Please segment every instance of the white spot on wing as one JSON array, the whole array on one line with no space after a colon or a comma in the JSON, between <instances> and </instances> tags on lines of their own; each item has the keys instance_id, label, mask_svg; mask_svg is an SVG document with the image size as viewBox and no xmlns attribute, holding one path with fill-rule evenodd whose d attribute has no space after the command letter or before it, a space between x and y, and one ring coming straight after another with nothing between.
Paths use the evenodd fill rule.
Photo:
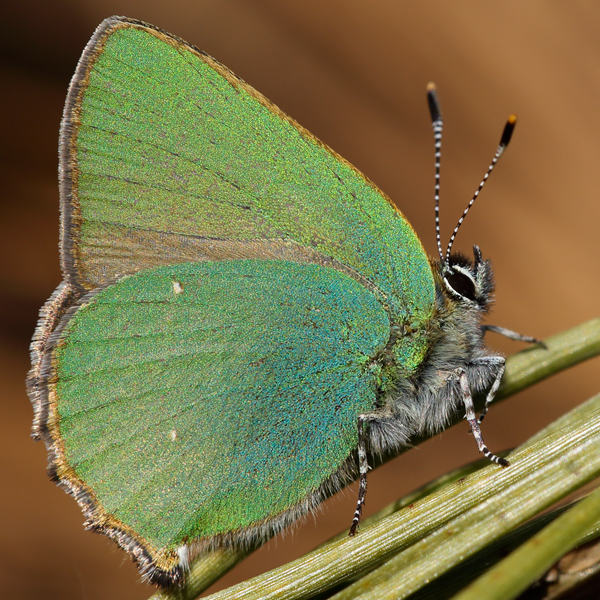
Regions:
<instances>
[{"instance_id":1,"label":"white spot on wing","mask_svg":"<svg viewBox=\"0 0 600 600\"><path fill-rule=\"evenodd\" d=\"M170 433L170 438L172 442L175 442L177 439L177 433L176 429L173 429Z\"/></svg>"},{"instance_id":2,"label":"white spot on wing","mask_svg":"<svg viewBox=\"0 0 600 600\"><path fill-rule=\"evenodd\" d=\"M181 283L177 281L173 281L173 290L175 294L179 294L183 293L183 287Z\"/></svg>"}]
</instances>

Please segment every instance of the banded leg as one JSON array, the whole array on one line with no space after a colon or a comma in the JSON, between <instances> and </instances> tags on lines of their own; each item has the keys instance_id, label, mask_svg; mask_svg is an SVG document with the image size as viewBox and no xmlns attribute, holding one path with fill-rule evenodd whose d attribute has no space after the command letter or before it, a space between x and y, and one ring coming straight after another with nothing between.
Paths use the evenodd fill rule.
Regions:
<instances>
[{"instance_id":1,"label":"banded leg","mask_svg":"<svg viewBox=\"0 0 600 600\"><path fill-rule=\"evenodd\" d=\"M370 468L367 459L367 451L366 447L367 437L364 426L368 419L368 415L360 414L357 419L358 437L358 447L359 479L359 485L357 503L356 509L354 515L350 529L350 536L354 536L360 521L363 507L364 506L367 489L367 473Z\"/></svg>"},{"instance_id":2,"label":"banded leg","mask_svg":"<svg viewBox=\"0 0 600 600\"><path fill-rule=\"evenodd\" d=\"M482 325L481 330L485 333L486 331L490 331L504 336L512 340L517 341L521 341L538 345L545 349L547 348L546 344L542 341L530 336L523 335L503 327L496 326L490 325Z\"/></svg>"},{"instance_id":3,"label":"banded leg","mask_svg":"<svg viewBox=\"0 0 600 600\"><path fill-rule=\"evenodd\" d=\"M480 425L487 413L500 385L505 369L505 359L500 356L492 356L488 357L485 357L471 363L471 364L475 366L483 364L493 365L497 365L498 369L493 383L487 395L484 407L479 416L477 421Z\"/></svg>"},{"instance_id":4,"label":"banded leg","mask_svg":"<svg viewBox=\"0 0 600 600\"><path fill-rule=\"evenodd\" d=\"M462 371L459 378L466 412L466 417L469 422L473 434L477 443L479 451L488 459L502 466L508 466L509 462L506 460L491 453L484 443L475 412L470 388L466 373Z\"/></svg>"}]
</instances>

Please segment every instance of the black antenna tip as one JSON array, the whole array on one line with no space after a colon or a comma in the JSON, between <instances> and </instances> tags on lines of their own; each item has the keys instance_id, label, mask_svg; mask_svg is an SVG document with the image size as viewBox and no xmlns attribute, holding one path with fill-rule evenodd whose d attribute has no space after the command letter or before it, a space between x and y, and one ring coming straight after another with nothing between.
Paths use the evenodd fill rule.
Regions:
<instances>
[{"instance_id":1,"label":"black antenna tip","mask_svg":"<svg viewBox=\"0 0 600 600\"><path fill-rule=\"evenodd\" d=\"M513 114L508 119L503 131L500 142L500 147L504 148L508 145L510 141L517 122L517 115Z\"/></svg>"},{"instance_id":2,"label":"black antenna tip","mask_svg":"<svg viewBox=\"0 0 600 600\"><path fill-rule=\"evenodd\" d=\"M441 120L441 112L437 95L436 87L434 83L430 82L427 86L427 97L431 118L432 123L434 123Z\"/></svg>"}]
</instances>

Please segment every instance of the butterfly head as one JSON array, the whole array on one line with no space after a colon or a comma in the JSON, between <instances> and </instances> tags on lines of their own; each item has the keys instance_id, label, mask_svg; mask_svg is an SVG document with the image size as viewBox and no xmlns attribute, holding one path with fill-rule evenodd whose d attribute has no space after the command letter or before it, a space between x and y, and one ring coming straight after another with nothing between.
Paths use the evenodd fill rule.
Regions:
<instances>
[{"instance_id":1,"label":"butterfly head","mask_svg":"<svg viewBox=\"0 0 600 600\"><path fill-rule=\"evenodd\" d=\"M458 221L450 237L445 253L441 243L439 209L440 169L441 146L443 123L435 85L430 83L427 89L427 95L434 135L435 147L435 227L439 261L436 261L439 275L443 283L442 288L446 295L466 308L473 308L485 311L490 308L494 287L493 274L490 261L484 260L478 246L473 245L474 257L473 261L460 253L453 253L452 249L457 233L491 173L510 141L518 118L514 114L509 117L503 130L499 145L486 173Z\"/></svg>"},{"instance_id":2,"label":"butterfly head","mask_svg":"<svg viewBox=\"0 0 600 600\"><path fill-rule=\"evenodd\" d=\"M479 246L473 245L474 256L473 260L460 253L451 253L447 259L439 263L439 271L445 290L449 296L466 307L477 308L483 311L488 310L493 300L494 282L491 261L483 259Z\"/></svg>"}]
</instances>

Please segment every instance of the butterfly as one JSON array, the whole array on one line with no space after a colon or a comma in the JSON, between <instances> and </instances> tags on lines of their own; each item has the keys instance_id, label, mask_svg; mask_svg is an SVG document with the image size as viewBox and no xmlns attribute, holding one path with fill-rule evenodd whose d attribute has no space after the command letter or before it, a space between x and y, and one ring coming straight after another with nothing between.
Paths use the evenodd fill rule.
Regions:
<instances>
[{"instance_id":1,"label":"butterfly","mask_svg":"<svg viewBox=\"0 0 600 600\"><path fill-rule=\"evenodd\" d=\"M221 544L244 544L275 534L360 474L359 495L350 533L355 534L365 500L369 454L399 450L414 436L442 430L455 410L463 406L480 450L495 463L508 464L487 450L473 409L472 394L487 391L486 411L504 372L504 358L485 348L482 318L489 308L494 285L491 265L475 245L473 259L450 251L463 215L443 254L439 235L439 155L442 121L434 87L428 93L436 142L436 224L439 258L429 258L410 224L382 191L342 158L225 67L195 47L151 25L123 17L110 17L99 26L83 53L68 92L60 134L61 262L64 279L44 307L32 343L28 390L35 409L34 436L47 444L50 476L77 500L86 518L86 526L115 540L137 563L144 577L162 586L180 585L193 555ZM491 169L508 143L517 118L510 117ZM486 327L515 339L537 341L502 328Z\"/></svg>"}]
</instances>

